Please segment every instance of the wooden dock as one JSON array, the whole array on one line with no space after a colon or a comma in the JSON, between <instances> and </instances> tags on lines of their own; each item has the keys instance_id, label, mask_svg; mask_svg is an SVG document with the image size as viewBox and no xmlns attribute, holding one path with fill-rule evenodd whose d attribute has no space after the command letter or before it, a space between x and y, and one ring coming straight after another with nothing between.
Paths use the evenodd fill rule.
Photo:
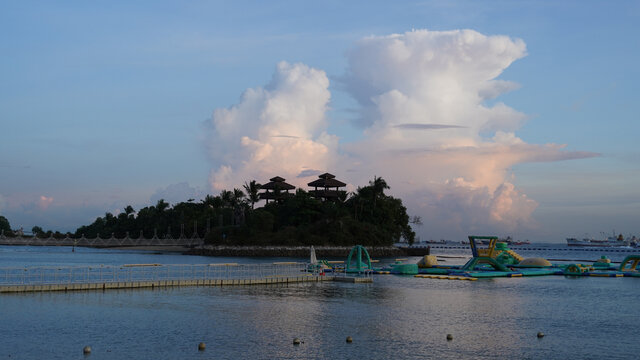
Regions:
<instances>
[{"instance_id":1,"label":"wooden dock","mask_svg":"<svg viewBox=\"0 0 640 360\"><path fill-rule=\"evenodd\" d=\"M146 264L129 264L117 266L4 268L0 268L0 293L12 293L64 291L122 289L175 287L188 286L223 286L283 284L309 282L334 281L357 283L372 282L371 277L326 276L306 271L309 267L303 263L289 262L285 263L259 264L238 264L234 263L218 264L174 265Z\"/></svg>"},{"instance_id":2,"label":"wooden dock","mask_svg":"<svg viewBox=\"0 0 640 360\"><path fill-rule=\"evenodd\" d=\"M275 277L259 279L238 279L194 280L168 280L146 281L136 281L93 283L50 284L34 285L0 285L0 293L48 292L49 291L62 291L95 290L120 289L151 288L194 286L222 286L245 285L257 285L284 284L306 282L332 281L334 277L316 276L300 276L296 277Z\"/></svg>"}]
</instances>

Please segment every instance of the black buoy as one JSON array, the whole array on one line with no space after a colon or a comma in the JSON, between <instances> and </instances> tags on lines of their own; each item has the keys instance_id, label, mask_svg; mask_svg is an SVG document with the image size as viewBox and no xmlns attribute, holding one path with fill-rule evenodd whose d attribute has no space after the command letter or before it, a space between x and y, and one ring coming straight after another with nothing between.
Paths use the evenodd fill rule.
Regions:
<instances>
[{"instance_id":1,"label":"black buoy","mask_svg":"<svg viewBox=\"0 0 640 360\"><path fill-rule=\"evenodd\" d=\"M537 338L542 338L546 335L542 332L538 332L537 334Z\"/></svg>"},{"instance_id":2,"label":"black buoy","mask_svg":"<svg viewBox=\"0 0 640 360\"><path fill-rule=\"evenodd\" d=\"M300 345L301 341L299 338L294 338L293 341L293 345Z\"/></svg>"},{"instance_id":3,"label":"black buoy","mask_svg":"<svg viewBox=\"0 0 640 360\"><path fill-rule=\"evenodd\" d=\"M200 351L204 351L206 348L206 344L204 342L200 342L198 345L198 350Z\"/></svg>"},{"instance_id":4,"label":"black buoy","mask_svg":"<svg viewBox=\"0 0 640 360\"><path fill-rule=\"evenodd\" d=\"M351 336L347 336L346 338L346 342L348 343L352 343L353 341L352 337Z\"/></svg>"},{"instance_id":5,"label":"black buoy","mask_svg":"<svg viewBox=\"0 0 640 360\"><path fill-rule=\"evenodd\" d=\"M85 346L83 349L83 353L86 354L90 354L92 349L91 348L90 346Z\"/></svg>"},{"instance_id":6,"label":"black buoy","mask_svg":"<svg viewBox=\"0 0 640 360\"><path fill-rule=\"evenodd\" d=\"M452 334L447 334L446 339L448 340L446 341L451 341L453 338Z\"/></svg>"}]
</instances>

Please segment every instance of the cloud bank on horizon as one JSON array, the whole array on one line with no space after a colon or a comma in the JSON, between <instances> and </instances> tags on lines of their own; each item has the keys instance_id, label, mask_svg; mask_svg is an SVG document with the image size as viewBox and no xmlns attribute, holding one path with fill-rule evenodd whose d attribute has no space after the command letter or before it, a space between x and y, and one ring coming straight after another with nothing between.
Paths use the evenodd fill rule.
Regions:
<instances>
[{"instance_id":1,"label":"cloud bank on horizon","mask_svg":"<svg viewBox=\"0 0 640 360\"><path fill-rule=\"evenodd\" d=\"M526 115L494 99L518 87L515 83L496 78L515 61L527 55L523 40L502 36L487 36L472 30L437 31L415 30L401 34L367 37L357 42L348 53L348 71L337 81L359 103L358 116L353 123L362 133L362 140L342 144L337 136L328 133L329 80L324 71L301 64L279 63L270 83L265 87L246 90L238 104L214 111L205 140L213 166L209 181L213 190L229 189L251 179L263 181L278 174L303 189L318 172L330 171L353 186L365 184L375 175L385 178L392 188L390 192L403 199L411 214L422 216L424 227L416 231L430 237L456 237L475 232L503 233L536 227L532 215L538 204L515 187L510 167L520 163L557 161L598 156L594 153L565 151L559 144L527 144L514 133L528 119Z\"/></svg>"}]
</instances>

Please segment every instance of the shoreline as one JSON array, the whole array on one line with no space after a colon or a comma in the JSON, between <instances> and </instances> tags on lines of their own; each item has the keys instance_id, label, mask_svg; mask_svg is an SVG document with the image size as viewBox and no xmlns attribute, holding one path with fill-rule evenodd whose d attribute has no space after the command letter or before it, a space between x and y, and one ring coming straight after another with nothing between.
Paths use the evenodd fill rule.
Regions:
<instances>
[{"instance_id":1,"label":"shoreline","mask_svg":"<svg viewBox=\"0 0 640 360\"><path fill-rule=\"evenodd\" d=\"M309 257L310 253L310 246L269 246L265 247L257 246L223 246L205 245L201 247L190 249L185 253L191 255L214 256L239 257ZM429 248L400 248L392 246L381 246L379 247L365 247L371 257L417 256L429 255ZM353 246L314 246L317 257L344 257L348 256Z\"/></svg>"},{"instance_id":2,"label":"shoreline","mask_svg":"<svg viewBox=\"0 0 640 360\"><path fill-rule=\"evenodd\" d=\"M309 257L311 246L234 246L212 245L204 245L193 247L181 245L139 245L135 246L75 246L79 248L93 248L100 249L146 251L155 252L178 253L186 255L214 256L225 257L297 257L304 258ZM371 257L391 257L420 256L429 255L430 251L430 247L420 248L401 248L393 246L372 246L370 247L365 247ZM314 246L317 256L322 257L344 257L348 256L353 246ZM61 246L72 247L68 245L36 245L39 246ZM22 245L12 244L6 246L30 246L28 245Z\"/></svg>"},{"instance_id":3,"label":"shoreline","mask_svg":"<svg viewBox=\"0 0 640 360\"><path fill-rule=\"evenodd\" d=\"M180 253L185 254L193 249L185 246L165 246L159 245L157 246L128 246L106 247L100 247L101 249L122 250L150 251L157 252L165 252Z\"/></svg>"}]
</instances>

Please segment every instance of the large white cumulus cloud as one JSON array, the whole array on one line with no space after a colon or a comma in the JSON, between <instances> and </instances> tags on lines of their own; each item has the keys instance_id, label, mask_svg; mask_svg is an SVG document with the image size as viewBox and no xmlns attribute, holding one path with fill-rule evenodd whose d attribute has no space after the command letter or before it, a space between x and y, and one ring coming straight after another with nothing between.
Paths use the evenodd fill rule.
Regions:
<instances>
[{"instance_id":1,"label":"large white cumulus cloud","mask_svg":"<svg viewBox=\"0 0 640 360\"><path fill-rule=\"evenodd\" d=\"M365 140L346 147L351 155L363 164L369 173L383 174L413 212L422 215L425 226L423 237L459 237L471 232L511 232L534 226L532 214L538 204L523 194L512 183L508 169L515 164L536 161L554 161L587 156L592 154L564 152L559 145L531 145L518 138L514 133L526 119L525 115L500 102L488 106L488 101L516 88L517 84L496 78L514 61L526 55L526 46L522 40L501 36L487 36L471 30L438 32L422 30L387 36L364 38L349 53L349 69L344 79L346 86L362 106L358 123L364 128Z\"/></svg>"},{"instance_id":2,"label":"large white cumulus cloud","mask_svg":"<svg viewBox=\"0 0 640 360\"><path fill-rule=\"evenodd\" d=\"M467 126L466 131L457 131L459 135L474 137L480 131L497 123L512 129L518 126L524 116L501 104L491 108L482 106L483 101L515 88L516 84L496 79L511 63L526 54L525 44L520 40L513 40L504 36L485 36L472 30L437 32L423 30L381 37L370 37L362 40L349 52L349 71L347 79L348 88L363 106L363 122L368 126L376 127L406 123L427 123L437 121L441 124Z\"/></svg>"},{"instance_id":3,"label":"large white cumulus cloud","mask_svg":"<svg viewBox=\"0 0 640 360\"><path fill-rule=\"evenodd\" d=\"M500 95L518 88L518 84L497 78L515 61L527 55L524 41L504 36L487 36L471 30L439 31L420 30L386 36L373 36L358 41L348 53L348 69L340 79L344 88L359 102L359 115L355 125L362 130L362 140L347 144L338 144L338 138L327 133L325 114L330 97L328 80L324 72L299 64L279 63L273 79L265 89L247 89L239 104L227 109L215 110L211 123L211 154L216 166L211 175L213 189L230 188L250 179L266 179L275 175L291 178L317 169L330 171L351 184L363 185L375 175L384 177L392 188L392 193L402 198L412 214L421 215L425 226L417 230L423 238L460 237L472 232L502 234L534 226L531 216L538 204L516 188L509 169L514 165L527 162L556 161L591 156L595 154L564 151L562 144L529 145L514 133L526 119L526 115L496 100Z\"/></svg>"},{"instance_id":4,"label":"large white cumulus cloud","mask_svg":"<svg viewBox=\"0 0 640 360\"><path fill-rule=\"evenodd\" d=\"M337 138L326 133L327 125L325 115L330 98L329 81L324 71L314 69L302 64L291 64L282 62L277 65L275 73L270 83L264 88L249 89L243 95L240 103L229 108L215 110L210 123L210 134L207 141L210 155L216 165L210 176L211 187L218 190L238 187L246 181L254 179L263 182L276 175L281 176L294 183L297 176L305 170L325 169L337 146Z\"/></svg>"}]
</instances>

